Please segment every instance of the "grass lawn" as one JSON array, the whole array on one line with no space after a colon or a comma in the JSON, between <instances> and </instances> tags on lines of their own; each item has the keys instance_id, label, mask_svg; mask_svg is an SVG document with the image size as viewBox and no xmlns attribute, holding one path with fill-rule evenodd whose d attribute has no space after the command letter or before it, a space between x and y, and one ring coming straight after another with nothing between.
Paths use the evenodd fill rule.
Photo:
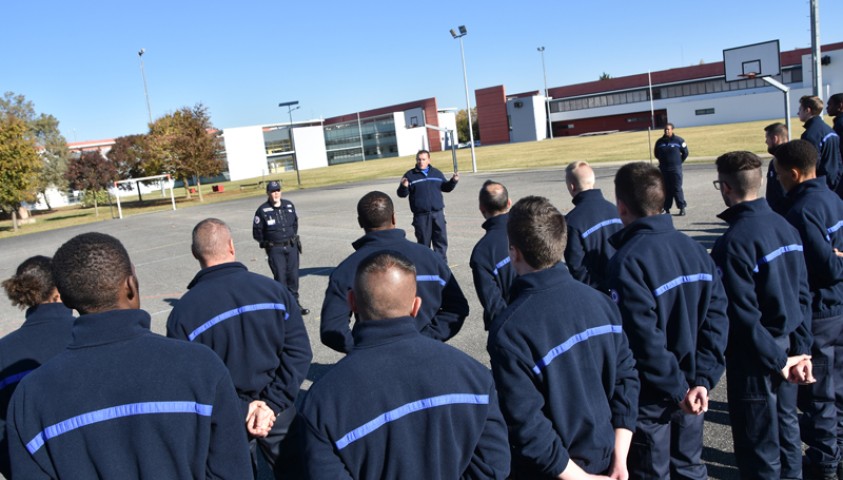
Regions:
<instances>
[{"instance_id":1,"label":"grass lawn","mask_svg":"<svg viewBox=\"0 0 843 480\"><path fill-rule=\"evenodd\" d=\"M477 171L488 171L556 167L562 168L573 160L585 160L591 163L626 161L646 161L650 159L650 147L661 135L661 130L652 132L649 142L647 132L629 132L581 137L559 137L546 141L484 146L476 149ZM690 161L704 161L728 151L747 150L759 153L766 153L763 128L773 120L677 129L676 133L687 141L690 153ZM379 178L397 178L414 165L413 157L397 157L301 171L302 188L313 188ZM69 207L46 212L33 211L34 223L21 226L18 232L14 234L10 218L0 221L0 239L11 236L100 221L109 221L117 217L116 206L103 205L96 216L93 208ZM202 185L205 204L249 197L261 197L265 195L264 186L255 185L261 178ZM157 194L148 194L145 202L120 200L124 216L170 208L169 198L163 199ZM447 174L452 168L451 151L431 153L432 163ZM184 189L176 189L177 209L199 204L197 194L186 200ZM283 181L285 190L298 189L295 171L291 171L272 177ZM471 171L470 149L460 149L457 154L460 170L466 172ZM795 138L801 131L798 119L793 119L792 124ZM212 192L212 185L223 185L224 192Z\"/></svg>"}]
</instances>

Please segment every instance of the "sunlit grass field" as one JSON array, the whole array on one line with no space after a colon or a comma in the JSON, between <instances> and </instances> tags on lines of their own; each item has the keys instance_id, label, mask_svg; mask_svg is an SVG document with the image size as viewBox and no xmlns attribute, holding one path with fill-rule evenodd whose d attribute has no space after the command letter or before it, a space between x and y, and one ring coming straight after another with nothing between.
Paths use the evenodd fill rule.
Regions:
<instances>
[{"instance_id":1,"label":"sunlit grass field","mask_svg":"<svg viewBox=\"0 0 843 480\"><path fill-rule=\"evenodd\" d=\"M650 139L647 132L629 132L579 137L560 137L546 141L483 146L475 149L478 172L520 169L563 167L573 160L584 160L593 163L627 161L649 161L651 146L661 135L661 130L650 132ZM728 151L747 150L766 155L763 128L775 120L765 120L752 122L677 129L676 134L686 139L690 152L689 162L706 160ZM353 163L301 171L301 188L313 188L380 178L397 178L413 165L414 159L410 156ZM11 220L0 220L0 239L11 236L100 221L110 221L117 216L117 208L101 204L97 217L93 208L69 207L46 212L33 211L34 223L22 225L17 233L13 232ZM213 203L249 197L263 197L265 193L263 185L256 185L258 181L277 179L282 181L286 191L298 189L295 171L289 171L276 176L202 185L204 203ZM124 216L170 209L169 198L161 198L160 194L147 194L144 202L133 201L128 197L120 197ZM432 164L447 173L452 167L452 153L447 151L431 153ZM177 209L200 204L197 195L186 198L184 189L180 188L176 190ZM470 148L457 151L458 164L462 172L471 172ZM798 138L802 128L795 118L792 123L793 138ZM224 192L212 192L212 185L223 185Z\"/></svg>"}]
</instances>

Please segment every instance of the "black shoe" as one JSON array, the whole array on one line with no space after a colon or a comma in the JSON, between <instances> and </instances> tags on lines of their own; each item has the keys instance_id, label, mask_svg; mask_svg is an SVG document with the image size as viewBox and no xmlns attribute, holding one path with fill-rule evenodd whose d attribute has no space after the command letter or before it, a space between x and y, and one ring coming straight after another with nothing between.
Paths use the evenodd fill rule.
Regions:
<instances>
[{"instance_id":1,"label":"black shoe","mask_svg":"<svg viewBox=\"0 0 843 480\"><path fill-rule=\"evenodd\" d=\"M681 208L679 211L678 216L685 216L686 214L686 212L684 208Z\"/></svg>"},{"instance_id":2,"label":"black shoe","mask_svg":"<svg viewBox=\"0 0 843 480\"><path fill-rule=\"evenodd\" d=\"M306 308L299 305L301 315L308 315L310 312L310 310Z\"/></svg>"},{"instance_id":3,"label":"black shoe","mask_svg":"<svg viewBox=\"0 0 843 480\"><path fill-rule=\"evenodd\" d=\"M803 466L803 478L806 480L833 480L838 478L838 473L840 470L840 464L835 468L825 468L822 466L817 464L813 464L807 461L807 457L803 457L802 468Z\"/></svg>"}]
</instances>

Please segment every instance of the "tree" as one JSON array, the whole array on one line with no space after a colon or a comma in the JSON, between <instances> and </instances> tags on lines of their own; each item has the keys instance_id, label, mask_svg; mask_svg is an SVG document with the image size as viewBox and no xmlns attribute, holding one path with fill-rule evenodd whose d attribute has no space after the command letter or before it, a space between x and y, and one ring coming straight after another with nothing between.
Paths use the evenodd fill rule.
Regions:
<instances>
[{"instance_id":1,"label":"tree","mask_svg":"<svg viewBox=\"0 0 843 480\"><path fill-rule=\"evenodd\" d=\"M2 114L0 118L0 206L11 211L14 231L18 230L17 210L23 201L30 201L34 199L37 176L40 169L40 162L35 141L24 121L14 115Z\"/></svg>"},{"instance_id":2,"label":"tree","mask_svg":"<svg viewBox=\"0 0 843 480\"><path fill-rule=\"evenodd\" d=\"M158 119L150 125L149 142L150 166L158 162L161 166L157 173L169 173L175 178L184 181L186 197L191 198L188 183L189 178L195 178L200 201L204 201L201 190L201 177L218 175L225 166L219 154L222 148L220 140L214 130L206 107L200 103L192 108L186 107Z\"/></svg>"},{"instance_id":3,"label":"tree","mask_svg":"<svg viewBox=\"0 0 843 480\"><path fill-rule=\"evenodd\" d=\"M600 75L599 80L602 81L607 80L613 78L611 74L604 72Z\"/></svg>"},{"instance_id":4,"label":"tree","mask_svg":"<svg viewBox=\"0 0 843 480\"><path fill-rule=\"evenodd\" d=\"M108 153L107 157L114 165L117 171L118 178L123 180L148 176L147 170L149 154L147 144L147 135L130 135L116 138L115 143ZM143 200L141 195L140 186L138 185L138 191L139 201Z\"/></svg>"},{"instance_id":5,"label":"tree","mask_svg":"<svg viewBox=\"0 0 843 480\"><path fill-rule=\"evenodd\" d=\"M458 142L463 143L469 142L470 138L468 128L468 120L466 110L464 109L458 111L456 115L457 132ZM472 128L475 140L480 140L476 107L471 109L472 121Z\"/></svg>"},{"instance_id":6,"label":"tree","mask_svg":"<svg viewBox=\"0 0 843 480\"><path fill-rule=\"evenodd\" d=\"M95 215L98 216L98 206L97 197L100 192L108 188L118 177L117 170L113 163L106 159L99 150L93 151L83 152L79 158L71 160L68 164L68 168L66 174L66 178L72 188L76 190L81 190L88 194L92 194L94 199Z\"/></svg>"},{"instance_id":7,"label":"tree","mask_svg":"<svg viewBox=\"0 0 843 480\"><path fill-rule=\"evenodd\" d=\"M60 190L66 189L67 183L64 178L69 154L66 140L61 134L59 128L59 122L54 116L42 113L37 115L31 101L26 100L23 95L17 95L11 92L6 92L0 100L0 114L15 116L25 123L29 132L34 138L43 163L36 184L36 190L43 195L47 207L51 209L46 193L47 189L52 186Z\"/></svg>"}]
</instances>

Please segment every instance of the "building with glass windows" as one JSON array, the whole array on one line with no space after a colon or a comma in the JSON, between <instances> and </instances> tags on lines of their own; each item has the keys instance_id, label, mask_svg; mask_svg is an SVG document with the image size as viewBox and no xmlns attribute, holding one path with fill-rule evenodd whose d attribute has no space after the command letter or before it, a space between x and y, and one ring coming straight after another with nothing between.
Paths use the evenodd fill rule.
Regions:
<instances>
[{"instance_id":1,"label":"building with glass windows","mask_svg":"<svg viewBox=\"0 0 843 480\"><path fill-rule=\"evenodd\" d=\"M596 81L548 89L551 125L554 137L600 132L643 130L652 126L659 130L668 122L675 123L677 128L780 118L784 117L784 95L760 78L726 82L723 61ZM476 99L480 134L484 144L539 140L547 138L547 116L544 97L538 91L507 95L503 85L476 90ZM799 97L812 94L812 56L809 48L787 51L780 54L781 74L773 78L790 87L791 113L796 114ZM843 42L822 46L823 98L843 90Z\"/></svg>"}]
</instances>

